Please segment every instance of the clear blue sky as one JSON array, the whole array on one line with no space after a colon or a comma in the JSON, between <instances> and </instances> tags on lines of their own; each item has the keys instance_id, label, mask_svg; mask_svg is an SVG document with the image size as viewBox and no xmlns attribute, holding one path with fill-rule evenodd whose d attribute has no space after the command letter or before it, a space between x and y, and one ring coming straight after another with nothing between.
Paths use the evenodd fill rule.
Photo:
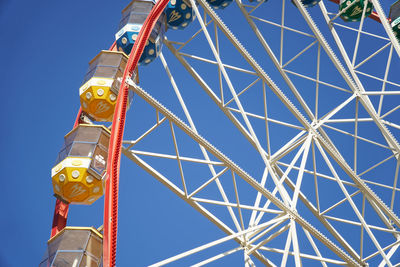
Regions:
<instances>
[{"instance_id":1,"label":"clear blue sky","mask_svg":"<svg viewBox=\"0 0 400 267\"><path fill-rule=\"evenodd\" d=\"M63 142L63 137L72 128L79 106L78 90L86 71L88 62L102 49L108 49L113 42L120 17L120 12L128 2L120 0L108 1L89 0L81 1L22 1L0 0L0 87L3 93L3 100L0 111L3 117L0 144L3 152L0 158L2 189L0 196L1 219L0 224L0 238L3 242L0 251L0 267L37 266L42 258L50 232L55 201L52 190L50 172ZM119 238L117 266L145 266L224 236L220 230L142 170L126 159L122 159ZM256 176L261 176L260 160L248 160L257 154L240 136L234 127L223 122L223 114L208 100L206 108L202 103L207 98L204 93L191 93L191 88L185 88L187 99L191 108L199 111L194 113L202 128L201 133L227 154L246 166L246 170ZM166 74L161 72L161 64L158 60L140 73L141 83L161 100L169 103L169 108L176 104L171 87L166 85ZM103 198L91 206L71 206L68 226L100 226L102 222L102 212ZM131 131L135 132L134 121L140 121L141 107L134 104L129 112L127 121ZM219 262L214 266L242 266L242 253L237 253ZM182 67L173 65L174 74L183 79ZM261 47L247 43L253 52ZM224 12L238 11L236 7L228 7ZM222 251L233 247L231 243L221 247ZM238 24L232 15L230 23ZM179 266L188 266L184 259ZM229 142L235 142L235 148L230 147ZM181 32L170 32L174 37ZM178 116L183 115L175 106ZM240 35L242 28L235 28ZM210 55L208 50L205 55Z\"/></svg>"},{"instance_id":2,"label":"clear blue sky","mask_svg":"<svg viewBox=\"0 0 400 267\"><path fill-rule=\"evenodd\" d=\"M63 137L72 128L79 106L78 90L87 69L88 63L101 49L108 49L113 42L120 17L120 12L129 1L39 1L16 1L0 0L0 34L1 87L6 99L1 106L3 117L1 145L3 153L1 161L3 192L0 196L0 205L2 212L0 223L0 236L4 243L0 251L0 266L37 266L43 256L50 233L55 200L51 184L50 172L63 142ZM129 171L140 172L141 177L147 176L132 187L130 195L121 195L121 210L125 210L125 214L120 215L120 234L124 233L119 242L119 266L131 266L133 260L136 266L143 266L163 259L183 251L188 243L194 247L223 236L222 232L160 184L136 167L130 167ZM102 198L91 207L83 206L71 206L68 226L100 226L102 222ZM151 197L148 194L162 190L164 197L158 194ZM199 239L205 233L209 233L208 238ZM125 165L132 164L123 159ZM156 212L152 212L150 208L155 208ZM136 178L127 175L128 179Z\"/></svg>"}]
</instances>

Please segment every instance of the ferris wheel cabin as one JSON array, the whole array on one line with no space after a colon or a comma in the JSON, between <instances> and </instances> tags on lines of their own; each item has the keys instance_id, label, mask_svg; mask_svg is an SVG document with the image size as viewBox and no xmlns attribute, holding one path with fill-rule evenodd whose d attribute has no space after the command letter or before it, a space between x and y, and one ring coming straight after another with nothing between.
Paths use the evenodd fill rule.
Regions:
<instances>
[{"instance_id":1,"label":"ferris wheel cabin","mask_svg":"<svg viewBox=\"0 0 400 267\"><path fill-rule=\"evenodd\" d=\"M365 8L365 17L367 17L371 14L373 10L373 6L371 2L368 0L340 0L339 11L341 14L341 18L345 21L360 21L362 17Z\"/></svg>"},{"instance_id":2,"label":"ferris wheel cabin","mask_svg":"<svg viewBox=\"0 0 400 267\"><path fill-rule=\"evenodd\" d=\"M89 227L65 227L63 230L49 240L46 252L42 261L38 267L46 267L50 266L59 267L70 266L79 267L83 266L88 267L97 267L102 266L102 247L103 237L96 229Z\"/></svg>"},{"instance_id":3,"label":"ferris wheel cabin","mask_svg":"<svg viewBox=\"0 0 400 267\"><path fill-rule=\"evenodd\" d=\"M108 129L100 125L92 125L80 124L64 137L65 140L64 145L59 153L55 166L51 172L53 188L56 196L67 202L77 204L85 204L90 205L103 195L103 181L106 171L110 133Z\"/></svg>"},{"instance_id":4,"label":"ferris wheel cabin","mask_svg":"<svg viewBox=\"0 0 400 267\"><path fill-rule=\"evenodd\" d=\"M80 100L83 111L93 119L97 121L112 121L114 111L122 76L127 62L128 58L123 52L106 51L102 50L89 64L89 68L85 77L82 85L79 90ZM134 94L130 92L128 104L129 105Z\"/></svg>"},{"instance_id":5,"label":"ferris wheel cabin","mask_svg":"<svg viewBox=\"0 0 400 267\"><path fill-rule=\"evenodd\" d=\"M173 29L184 29L194 20L195 16L193 9L188 1L182 0L170 0L165 10L167 25Z\"/></svg>"},{"instance_id":6,"label":"ferris wheel cabin","mask_svg":"<svg viewBox=\"0 0 400 267\"><path fill-rule=\"evenodd\" d=\"M128 55L129 55L144 23L151 10L155 4L155 1L149 0L133 0L122 12L122 18L119 25L119 29L115 36L118 50ZM146 65L153 61L160 53L162 46L162 41L165 35L165 14L162 14L156 23L156 24L151 33L142 55L139 61L139 65Z\"/></svg>"},{"instance_id":7,"label":"ferris wheel cabin","mask_svg":"<svg viewBox=\"0 0 400 267\"><path fill-rule=\"evenodd\" d=\"M322 0L300 0L302 4L306 7L312 7L319 3ZM296 6L295 2L293 1L295 0L291 0L292 3Z\"/></svg>"},{"instance_id":8,"label":"ferris wheel cabin","mask_svg":"<svg viewBox=\"0 0 400 267\"><path fill-rule=\"evenodd\" d=\"M223 9L227 7L233 0L207 0L208 3L215 9Z\"/></svg>"},{"instance_id":9,"label":"ferris wheel cabin","mask_svg":"<svg viewBox=\"0 0 400 267\"><path fill-rule=\"evenodd\" d=\"M389 17L391 21L391 26L394 33L398 40L400 41L400 0L398 0L398 1L391 5L389 16Z\"/></svg>"}]
</instances>

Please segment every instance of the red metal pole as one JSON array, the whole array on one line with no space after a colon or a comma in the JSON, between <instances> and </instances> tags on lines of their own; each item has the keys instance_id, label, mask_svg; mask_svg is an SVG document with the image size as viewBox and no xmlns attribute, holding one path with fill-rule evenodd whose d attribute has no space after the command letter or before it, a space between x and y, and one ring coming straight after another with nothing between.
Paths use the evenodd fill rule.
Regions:
<instances>
[{"instance_id":1,"label":"red metal pole","mask_svg":"<svg viewBox=\"0 0 400 267\"><path fill-rule=\"evenodd\" d=\"M68 213L69 209L69 204L57 199L56 201L55 208L55 212L54 212L52 228L51 233L51 237L55 236L58 232L59 232L66 226Z\"/></svg>"},{"instance_id":2,"label":"red metal pole","mask_svg":"<svg viewBox=\"0 0 400 267\"><path fill-rule=\"evenodd\" d=\"M56 201L54 214L53 219L51 234L51 237L55 236L58 232L59 232L66 226L69 208L69 204L60 200L61 199L57 199ZM73 128L77 127L79 124L82 111L81 107L77 114L75 122Z\"/></svg>"},{"instance_id":3,"label":"red metal pole","mask_svg":"<svg viewBox=\"0 0 400 267\"><path fill-rule=\"evenodd\" d=\"M148 16L131 51L121 84L114 113L110 141L107 165L108 172L107 172L105 196L104 211L103 249L103 267L114 267L116 262L117 229L118 227L118 196L119 174L122 141L124 130L127 106L129 88L126 83L126 79L131 77L133 72L136 67L144 49L145 45L156 22L168 3L168 0L159 0L156 4Z\"/></svg>"}]
</instances>

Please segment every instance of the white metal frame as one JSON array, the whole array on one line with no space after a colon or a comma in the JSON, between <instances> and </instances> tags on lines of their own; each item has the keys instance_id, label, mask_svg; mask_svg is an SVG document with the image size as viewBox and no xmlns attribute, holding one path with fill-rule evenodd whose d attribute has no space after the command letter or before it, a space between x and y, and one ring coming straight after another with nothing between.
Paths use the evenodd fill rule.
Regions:
<instances>
[{"instance_id":1,"label":"white metal frame","mask_svg":"<svg viewBox=\"0 0 400 267\"><path fill-rule=\"evenodd\" d=\"M383 114L384 99L400 94L400 81L392 81L388 79L394 54L400 55L399 45L390 29L378 0L371 0L382 22L382 35L367 31L364 17L356 28L338 23L338 12L329 12L322 1L319 5L321 16L329 26L329 32L322 32L300 0L294 0L309 32L287 25L285 14L289 1L282 1L280 23L275 22L255 14L264 3L247 4L240 0L235 0L238 7L287 87L289 92L277 85L205 0L198 0L200 7L190 0L196 14L199 30L184 42L165 39L164 43L168 49L225 115L255 149L265 165L262 177L255 179L216 148L200 135L180 92L178 78L168 66L167 59L161 52L160 59L185 116L186 124L140 87L129 81L132 90L156 110L154 125L134 140L124 140L123 153L222 230L227 236L152 265L161 266L231 240L238 242L238 246L198 262L193 266L201 266L235 253L242 252L245 266L255 266L254 257L266 266L285 266L291 256L296 266L303 266L303 261L312 260L324 266L330 265L363 266L379 257L380 266L393 266L399 262L392 262L392 256L399 252L400 240L400 219L394 209L396 196L400 189L398 185L400 144L388 128L400 129L400 122L387 118L399 113L400 104ZM135 145L165 123L169 125L175 151L172 155L135 149ZM314 41L284 63L284 36L287 31L310 37ZM205 165L209 168L209 178L193 191L189 191L187 185L190 181L182 166L183 162ZM315 77L310 77L287 67L315 46L317 50L315 65L317 70ZM318 101L319 95L323 94L322 85L349 95L346 99L327 112L322 113ZM154 157L177 162L177 174L181 180L179 185L145 161L144 157ZM267 94L273 93L297 120L297 124L269 116ZM390 49L383 78L357 70L372 58L381 56L385 49ZM297 134L277 150L270 149L274 141L270 134L271 123L296 130ZM240 66L224 63L220 45L220 33L228 40L248 65ZM262 88L264 113L258 114L246 110L242 97L253 88ZM363 158L358 152L363 142L391 153L384 158L378 158L365 169L361 169ZM320 78L321 54L327 57L347 86L333 84ZM359 62L358 52L362 34L388 42ZM215 89L196 69L187 59L203 62L217 67L219 85ZM199 145L202 154L198 158L186 156L180 153L180 143L177 134L178 130L183 132ZM199 34L203 34L214 58L205 58L184 50ZM296 77L315 83L315 101L313 108L303 97L303 89L290 77ZM336 193L342 196L326 207L327 196L319 194L321 180L337 185ZM368 179L368 174L388 163L396 164L394 174L379 181ZM332 137L332 131L352 139L353 157L349 158L340 151L338 140ZM237 179L244 180L257 194L252 205L240 202L241 189ZM245 88L238 89L227 70L241 72L254 78ZM357 36L353 56L350 55L340 32L343 28L353 31ZM348 242L348 233L337 224L360 227L360 241L358 246ZM280 40L268 40L259 28L262 23L279 28L281 35ZM360 126L366 123L382 134L383 138L376 140L361 135ZM199 196L204 189L215 183L222 201ZM205 204L225 207L229 214L229 220L207 210ZM380 188L391 191L391 203L385 203L373 188ZM362 77L369 77L382 83L382 88L370 90ZM305 180L312 176L314 187L312 196L301 190ZM255 118L265 123L265 137L257 132L252 122ZM230 176L234 197L229 198L227 190L220 181ZM351 118L341 118L336 116L351 105L356 106ZM282 237L285 241L283 247L269 247L270 241ZM353 217L347 218L334 212L346 206ZM282 255L280 262L268 259L269 252ZM365 242L370 242L374 252L365 255ZM250 221L244 221L243 210L251 210ZM354 132L344 130L341 125L354 124ZM304 245L312 247L314 255L303 252ZM380 96L378 109L371 100L373 96ZM229 100L224 92L224 83L233 97ZM274 51L270 42L279 42L279 51ZM299 243L299 234L304 234L307 240ZM397 90L386 90L386 85L395 86ZM359 115L361 106L367 115ZM374 212L373 216L366 212L367 207ZM332 251L334 255L326 255L326 249ZM328 37L333 39L334 43L328 43ZM267 185L270 178L273 186ZM293 94L293 101L288 95Z\"/></svg>"}]
</instances>

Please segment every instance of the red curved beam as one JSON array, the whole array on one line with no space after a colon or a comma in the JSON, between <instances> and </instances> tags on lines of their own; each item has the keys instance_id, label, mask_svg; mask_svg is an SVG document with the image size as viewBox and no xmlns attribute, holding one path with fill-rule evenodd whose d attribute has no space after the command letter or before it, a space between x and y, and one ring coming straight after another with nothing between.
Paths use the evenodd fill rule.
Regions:
<instances>
[{"instance_id":1,"label":"red curved beam","mask_svg":"<svg viewBox=\"0 0 400 267\"><path fill-rule=\"evenodd\" d=\"M53 219L51 234L51 238L57 234L59 232L66 226L69 208L69 204L57 198L56 201ZM79 125L82 111L81 107L77 114L75 122L73 128L75 128Z\"/></svg>"},{"instance_id":2,"label":"red curved beam","mask_svg":"<svg viewBox=\"0 0 400 267\"><path fill-rule=\"evenodd\" d=\"M129 88L126 82L127 78L131 78L134 71L142 54L147 41L154 26L168 3L169 0L159 0L152 9L141 29L138 37L133 47L126 66L120 88L114 113L110 141L107 164L107 170L104 210L103 250L103 267L115 267L116 258L117 232L118 224L118 194L119 172L121 153L121 148L124 130L127 107Z\"/></svg>"}]
</instances>

